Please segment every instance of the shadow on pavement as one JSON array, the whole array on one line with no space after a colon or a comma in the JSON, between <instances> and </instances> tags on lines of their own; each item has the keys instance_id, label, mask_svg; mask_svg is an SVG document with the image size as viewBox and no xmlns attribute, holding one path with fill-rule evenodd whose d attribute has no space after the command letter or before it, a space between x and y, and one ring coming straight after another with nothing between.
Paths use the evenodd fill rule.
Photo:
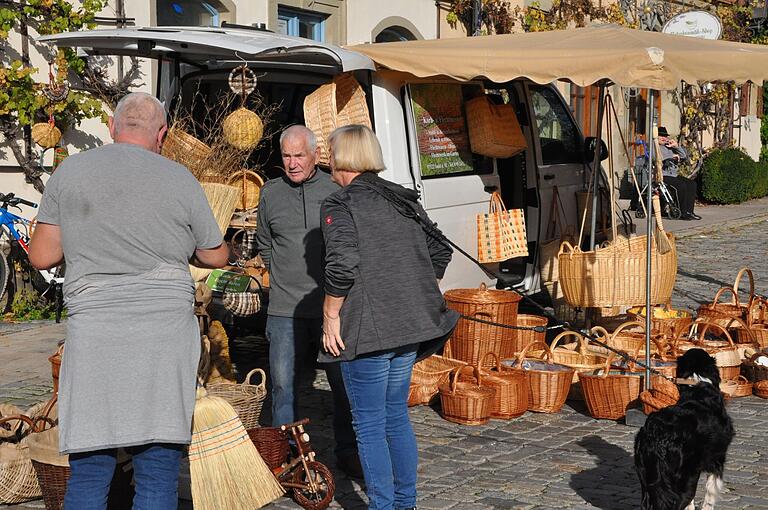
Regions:
<instances>
[{"instance_id":1,"label":"shadow on pavement","mask_svg":"<svg viewBox=\"0 0 768 510\"><path fill-rule=\"evenodd\" d=\"M640 502L640 487L636 475L632 456L622 448L612 444L600 437L593 435L581 439L576 442L597 459L597 466L593 468L572 475L569 484L572 489L586 502L597 508L604 510L624 510L628 508L636 508Z\"/></svg>"}]
</instances>

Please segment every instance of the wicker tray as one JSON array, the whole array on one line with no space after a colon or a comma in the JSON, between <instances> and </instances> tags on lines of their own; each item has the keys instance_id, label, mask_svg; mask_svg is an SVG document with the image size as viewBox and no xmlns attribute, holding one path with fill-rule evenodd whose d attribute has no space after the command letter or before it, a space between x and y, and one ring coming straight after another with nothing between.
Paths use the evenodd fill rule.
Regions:
<instances>
[{"instance_id":1,"label":"wicker tray","mask_svg":"<svg viewBox=\"0 0 768 510\"><path fill-rule=\"evenodd\" d=\"M242 188L242 197L238 209L249 210L256 208L259 203L260 191L264 184L264 179L256 172L246 169L236 172L228 178L227 183L229 185Z\"/></svg>"},{"instance_id":2,"label":"wicker tray","mask_svg":"<svg viewBox=\"0 0 768 510\"><path fill-rule=\"evenodd\" d=\"M442 384L446 384L449 379L450 373L457 368L468 365L465 362L438 355L433 355L415 364L413 368L408 398L408 406L423 405L428 405L431 401L439 392L438 387Z\"/></svg>"},{"instance_id":3,"label":"wicker tray","mask_svg":"<svg viewBox=\"0 0 768 510\"><path fill-rule=\"evenodd\" d=\"M209 384L206 388L210 395L221 397L229 403L235 409L243 424L246 430L258 427L258 421L260 416L263 403L266 397L266 377L264 371L256 367L247 374L242 384L226 383L219 383ZM255 385L250 383L252 376L258 373L261 379L260 383Z\"/></svg>"}]
</instances>

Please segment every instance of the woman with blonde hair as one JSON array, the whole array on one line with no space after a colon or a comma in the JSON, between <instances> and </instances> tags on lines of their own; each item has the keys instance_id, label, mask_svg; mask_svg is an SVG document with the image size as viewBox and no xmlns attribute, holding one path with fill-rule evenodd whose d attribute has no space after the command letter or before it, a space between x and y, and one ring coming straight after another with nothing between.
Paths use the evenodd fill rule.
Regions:
<instances>
[{"instance_id":1,"label":"woman with blonde hair","mask_svg":"<svg viewBox=\"0 0 768 510\"><path fill-rule=\"evenodd\" d=\"M326 249L323 345L320 361L341 361L341 368L351 407L370 510L402 510L415 508L418 454L415 438L408 414L407 401L412 369L420 346L438 344L451 334L459 315L448 309L438 286L453 251L439 240L440 234L417 201L418 195L413 191L382 179L376 174L385 168L381 149L375 134L366 126L352 125L336 129L329 138L331 177L342 188L325 199L321 208L321 222Z\"/></svg>"}]
</instances>

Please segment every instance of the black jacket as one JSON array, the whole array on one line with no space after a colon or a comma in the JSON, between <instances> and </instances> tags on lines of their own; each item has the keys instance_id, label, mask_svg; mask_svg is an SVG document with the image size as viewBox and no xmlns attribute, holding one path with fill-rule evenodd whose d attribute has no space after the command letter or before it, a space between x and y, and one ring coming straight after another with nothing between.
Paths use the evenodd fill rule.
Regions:
<instances>
[{"instance_id":1,"label":"black jacket","mask_svg":"<svg viewBox=\"0 0 768 510\"><path fill-rule=\"evenodd\" d=\"M442 278L453 251L434 236L428 234L414 218L408 216L373 188L381 186L394 193L429 225L434 226L417 201L417 193L380 178L375 173L365 172L347 186L327 197L321 208L321 223L326 250L325 269L325 290L328 295L346 297L341 310L341 335L346 347L340 358L350 360L367 353L392 350L397 347L425 342L449 334L458 320L458 314L447 308L436 279ZM320 361L331 361L340 359L321 354Z\"/></svg>"}]
</instances>

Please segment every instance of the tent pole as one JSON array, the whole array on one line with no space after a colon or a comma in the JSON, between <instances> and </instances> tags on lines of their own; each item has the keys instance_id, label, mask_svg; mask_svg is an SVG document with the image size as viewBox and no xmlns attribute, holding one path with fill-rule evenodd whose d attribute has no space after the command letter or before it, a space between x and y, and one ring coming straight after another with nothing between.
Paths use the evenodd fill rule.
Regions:
<instances>
[{"instance_id":1,"label":"tent pole","mask_svg":"<svg viewBox=\"0 0 768 510\"><path fill-rule=\"evenodd\" d=\"M652 274L652 236L654 232L654 216L652 213L652 198L653 194L652 185L653 172L652 170L654 158L659 156L654 154L655 144L652 139L655 125L654 90L649 88L649 99L648 106L649 110L648 149L648 156L646 204L646 236L647 240L646 247L646 275L645 326L645 361L646 367L650 367L651 350L650 345L652 310L651 296ZM651 389L650 381L651 373L649 368L645 369L645 385L646 389Z\"/></svg>"},{"instance_id":2,"label":"tent pole","mask_svg":"<svg viewBox=\"0 0 768 510\"><path fill-rule=\"evenodd\" d=\"M592 169L593 186L591 199L592 203L591 228L590 231L590 250L594 250L596 245L596 224L598 212L598 199L600 168L600 151L602 136L604 109L604 101L606 81L601 81L599 84L598 107L597 128Z\"/></svg>"}]
</instances>

